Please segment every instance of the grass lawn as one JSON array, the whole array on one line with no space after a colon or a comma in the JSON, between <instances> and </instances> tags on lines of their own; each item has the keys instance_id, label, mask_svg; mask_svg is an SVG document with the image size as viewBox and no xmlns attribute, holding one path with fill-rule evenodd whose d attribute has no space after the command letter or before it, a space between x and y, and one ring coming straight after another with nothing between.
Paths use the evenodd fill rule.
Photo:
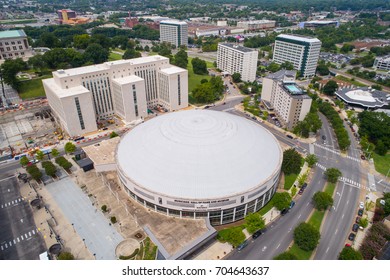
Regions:
<instances>
[{"instance_id":1,"label":"grass lawn","mask_svg":"<svg viewBox=\"0 0 390 280\"><path fill-rule=\"evenodd\" d=\"M325 188L324 192L328 193L329 195L333 197L334 192L336 185L337 184L331 183L328 182Z\"/></svg>"},{"instance_id":2,"label":"grass lawn","mask_svg":"<svg viewBox=\"0 0 390 280\"><path fill-rule=\"evenodd\" d=\"M258 211L259 214L263 216L269 211L270 211L273 206L273 202L274 198L273 196L272 199L262 208Z\"/></svg>"},{"instance_id":3,"label":"grass lawn","mask_svg":"<svg viewBox=\"0 0 390 280\"><path fill-rule=\"evenodd\" d=\"M288 175L285 175L285 179L284 188L285 190L289 190L290 189L297 178L298 176L298 174L292 174Z\"/></svg>"},{"instance_id":4,"label":"grass lawn","mask_svg":"<svg viewBox=\"0 0 390 280\"><path fill-rule=\"evenodd\" d=\"M51 75L46 75L36 79L22 81L20 86L19 93L20 97L24 100L39 97L44 97L45 95L41 79L51 78L53 76Z\"/></svg>"},{"instance_id":5,"label":"grass lawn","mask_svg":"<svg viewBox=\"0 0 390 280\"><path fill-rule=\"evenodd\" d=\"M204 79L210 80L210 76L208 74L204 75L199 75L194 73L193 71L192 64L191 65L192 58L189 57L188 60L187 71L188 69L188 92L191 93L194 88L198 85L199 85L201 80ZM208 69L209 68L213 68L213 67L212 63L206 61Z\"/></svg>"},{"instance_id":6,"label":"grass lawn","mask_svg":"<svg viewBox=\"0 0 390 280\"><path fill-rule=\"evenodd\" d=\"M344 76L338 75L337 74L336 79L339 80L351 83L352 84L359 87L363 87L366 86L366 85L357 81L353 81L353 80L346 77Z\"/></svg>"},{"instance_id":7,"label":"grass lawn","mask_svg":"<svg viewBox=\"0 0 390 280\"><path fill-rule=\"evenodd\" d=\"M308 223L315 227L315 228L319 230L324 216L325 215L325 211L321 211L315 210L309 220Z\"/></svg>"},{"instance_id":8,"label":"grass lawn","mask_svg":"<svg viewBox=\"0 0 390 280\"><path fill-rule=\"evenodd\" d=\"M390 153L388 153L384 156L381 156L375 153L373 153L373 157L376 171L386 176L389 170L390 166Z\"/></svg>"},{"instance_id":9,"label":"grass lawn","mask_svg":"<svg viewBox=\"0 0 390 280\"><path fill-rule=\"evenodd\" d=\"M109 61L113 61L122 59L122 55L116 53L110 52L109 57L108 61L109 59Z\"/></svg>"},{"instance_id":10,"label":"grass lawn","mask_svg":"<svg viewBox=\"0 0 390 280\"><path fill-rule=\"evenodd\" d=\"M292 254L296 255L299 260L309 260L311 256L312 252L313 251L305 251L301 249L295 244L293 244L293 245L288 252L292 253Z\"/></svg>"}]
</instances>

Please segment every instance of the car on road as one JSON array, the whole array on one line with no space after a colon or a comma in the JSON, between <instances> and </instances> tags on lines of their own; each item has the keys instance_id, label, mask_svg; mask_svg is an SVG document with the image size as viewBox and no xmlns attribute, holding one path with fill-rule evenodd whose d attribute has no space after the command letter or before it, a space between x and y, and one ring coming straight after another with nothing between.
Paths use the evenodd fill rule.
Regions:
<instances>
[{"instance_id":1,"label":"car on road","mask_svg":"<svg viewBox=\"0 0 390 280\"><path fill-rule=\"evenodd\" d=\"M244 242L237 246L237 250L240 251L244 249L248 244L248 242L246 239Z\"/></svg>"},{"instance_id":2,"label":"car on road","mask_svg":"<svg viewBox=\"0 0 390 280\"><path fill-rule=\"evenodd\" d=\"M257 230L252 236L253 239L256 239L261 235L266 232L266 228L262 228L264 229Z\"/></svg>"},{"instance_id":3,"label":"car on road","mask_svg":"<svg viewBox=\"0 0 390 280\"><path fill-rule=\"evenodd\" d=\"M291 201L289 208L292 209L295 205L296 204L295 201Z\"/></svg>"},{"instance_id":4,"label":"car on road","mask_svg":"<svg viewBox=\"0 0 390 280\"><path fill-rule=\"evenodd\" d=\"M286 208L282 210L281 213L282 216L286 215L289 211L289 210L290 209Z\"/></svg>"},{"instance_id":5,"label":"car on road","mask_svg":"<svg viewBox=\"0 0 390 280\"><path fill-rule=\"evenodd\" d=\"M326 140L326 136L324 135L322 135L322 139L325 140Z\"/></svg>"},{"instance_id":6,"label":"car on road","mask_svg":"<svg viewBox=\"0 0 390 280\"><path fill-rule=\"evenodd\" d=\"M352 231L355 232L357 232L359 228L359 226L356 222L352 227Z\"/></svg>"},{"instance_id":7,"label":"car on road","mask_svg":"<svg viewBox=\"0 0 390 280\"><path fill-rule=\"evenodd\" d=\"M350 241L354 241L356 236L356 234L352 233L350 233L348 237L348 238Z\"/></svg>"},{"instance_id":8,"label":"car on road","mask_svg":"<svg viewBox=\"0 0 390 280\"><path fill-rule=\"evenodd\" d=\"M360 216L360 218L363 214L363 209L359 209L358 212L358 216Z\"/></svg>"},{"instance_id":9,"label":"car on road","mask_svg":"<svg viewBox=\"0 0 390 280\"><path fill-rule=\"evenodd\" d=\"M294 138L293 136L288 134L287 137L291 139L295 139Z\"/></svg>"}]
</instances>

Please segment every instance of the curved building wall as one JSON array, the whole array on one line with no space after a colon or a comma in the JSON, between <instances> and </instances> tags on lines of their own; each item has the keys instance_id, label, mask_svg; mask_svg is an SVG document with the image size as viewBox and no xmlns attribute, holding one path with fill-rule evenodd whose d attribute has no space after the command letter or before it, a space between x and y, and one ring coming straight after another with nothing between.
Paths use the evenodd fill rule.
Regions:
<instances>
[{"instance_id":1,"label":"curved building wall","mask_svg":"<svg viewBox=\"0 0 390 280\"><path fill-rule=\"evenodd\" d=\"M125 190L132 198L145 207L149 208L157 212L171 216L183 218L209 218L211 224L215 226L234 222L242 219L248 214L260 210L263 206L269 202L276 190L279 182L280 167L267 182L249 191L232 196L213 199L188 199L171 197L165 194L154 193L138 185L126 176L118 164L117 169L119 179L125 188Z\"/></svg>"}]
</instances>

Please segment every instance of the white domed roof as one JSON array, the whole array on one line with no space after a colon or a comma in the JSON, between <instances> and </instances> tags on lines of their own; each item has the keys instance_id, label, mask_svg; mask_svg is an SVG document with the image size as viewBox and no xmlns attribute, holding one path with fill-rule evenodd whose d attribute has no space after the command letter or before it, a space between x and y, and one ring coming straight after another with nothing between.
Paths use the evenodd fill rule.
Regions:
<instances>
[{"instance_id":1,"label":"white domed roof","mask_svg":"<svg viewBox=\"0 0 390 280\"><path fill-rule=\"evenodd\" d=\"M272 134L262 127L247 119L226 113L207 110L192 110L166 114L150 120L136 127L125 135L120 141L117 151L117 163L126 175L139 186L154 192L171 197L193 199L203 199L220 198L242 193L257 187L266 182L280 170L282 158L281 149L278 143Z\"/></svg>"}]
</instances>

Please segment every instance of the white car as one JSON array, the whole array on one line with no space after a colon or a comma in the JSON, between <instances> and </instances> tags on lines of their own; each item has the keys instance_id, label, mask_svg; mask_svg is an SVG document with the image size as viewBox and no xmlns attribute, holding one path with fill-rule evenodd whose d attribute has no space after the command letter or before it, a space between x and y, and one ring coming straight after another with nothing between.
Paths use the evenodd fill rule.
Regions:
<instances>
[{"instance_id":1,"label":"white car","mask_svg":"<svg viewBox=\"0 0 390 280\"><path fill-rule=\"evenodd\" d=\"M364 202L360 202L359 207L360 209L364 209Z\"/></svg>"}]
</instances>

